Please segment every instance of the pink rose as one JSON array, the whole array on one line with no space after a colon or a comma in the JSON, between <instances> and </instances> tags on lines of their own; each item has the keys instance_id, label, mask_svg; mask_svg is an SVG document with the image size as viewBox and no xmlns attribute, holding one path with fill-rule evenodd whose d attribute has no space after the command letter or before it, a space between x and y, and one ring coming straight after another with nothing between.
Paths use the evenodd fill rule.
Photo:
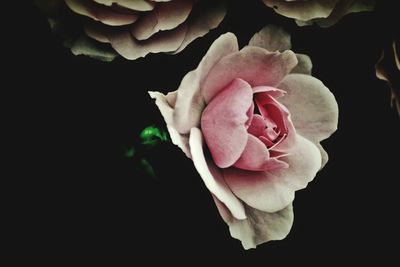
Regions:
<instances>
[{"instance_id":1,"label":"pink rose","mask_svg":"<svg viewBox=\"0 0 400 267\"><path fill-rule=\"evenodd\" d=\"M226 11L223 2L219 1L172 0L65 0L65 2L71 10L78 14L89 18L84 21L84 28L87 35L98 42L110 44L116 52L126 58L131 60L146 56L149 53L157 53L161 52L176 53L180 52L191 42L197 38L205 35L208 31L217 27L224 18ZM93 45L86 49L78 47L79 51L84 50L80 53L95 54L92 50Z\"/></svg>"},{"instance_id":2,"label":"pink rose","mask_svg":"<svg viewBox=\"0 0 400 267\"><path fill-rule=\"evenodd\" d=\"M224 34L214 42L196 69L188 73L183 79L178 89L165 95L158 92L150 92L165 120L173 143L179 146L193 162L206 186L211 192L222 218L229 226L231 235L241 241L245 249L253 248L262 243L283 238L289 233L293 220L292 202L296 191L305 188L327 161L328 157L319 142L329 137L337 129L338 109L334 96L319 80L311 76L311 62L308 56L293 53L290 49L290 36L280 29L273 27L265 27L251 39L249 45L239 51L236 36L231 33Z\"/></svg>"},{"instance_id":3,"label":"pink rose","mask_svg":"<svg viewBox=\"0 0 400 267\"><path fill-rule=\"evenodd\" d=\"M274 9L278 13L287 17L296 19L296 23L301 26L309 25L315 22L322 27L328 27L336 23L344 16L349 13L368 11L372 10L374 8L375 0L262 0L266 5Z\"/></svg>"}]
</instances>

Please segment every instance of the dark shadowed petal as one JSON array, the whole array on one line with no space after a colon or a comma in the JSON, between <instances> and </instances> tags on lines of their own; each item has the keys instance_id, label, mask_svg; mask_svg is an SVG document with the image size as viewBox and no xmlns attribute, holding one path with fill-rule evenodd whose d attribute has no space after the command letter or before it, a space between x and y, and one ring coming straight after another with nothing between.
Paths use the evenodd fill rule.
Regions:
<instances>
[{"instance_id":1,"label":"dark shadowed petal","mask_svg":"<svg viewBox=\"0 0 400 267\"><path fill-rule=\"evenodd\" d=\"M207 34L210 30L214 29L221 23L224 18L226 14L226 3L223 1L217 0L219 1L200 1L196 3L196 7L195 14L191 14L188 21L188 30L186 34L185 38L180 47L172 53L177 53L181 51L189 44L194 40Z\"/></svg>"},{"instance_id":2,"label":"dark shadowed petal","mask_svg":"<svg viewBox=\"0 0 400 267\"><path fill-rule=\"evenodd\" d=\"M219 212L224 221L228 224L231 236L241 241L242 244L245 249L256 248L257 245L274 240L280 240L286 237L289 233L294 220L294 216L292 204L289 205L283 209L274 213L263 212L245 205L247 219L243 220L238 220L234 218L224 204L214 197L215 202Z\"/></svg>"},{"instance_id":3,"label":"dark shadowed petal","mask_svg":"<svg viewBox=\"0 0 400 267\"><path fill-rule=\"evenodd\" d=\"M400 40L398 39L391 43L386 45L382 53L382 55L375 67L376 69L376 75L379 79L387 81L391 89L392 97L392 101L395 105L400 116L400 61L399 57L400 53Z\"/></svg>"},{"instance_id":4,"label":"dark shadowed petal","mask_svg":"<svg viewBox=\"0 0 400 267\"><path fill-rule=\"evenodd\" d=\"M112 46L119 54L126 58L131 60L146 56L147 54L152 53L167 52L176 50L182 42L186 33L187 28L185 24L183 24L173 30L169 31L165 31L158 34L152 38L144 41L138 41L132 36L128 30L123 31L118 33L114 33L110 34L109 39Z\"/></svg>"},{"instance_id":5,"label":"dark shadowed petal","mask_svg":"<svg viewBox=\"0 0 400 267\"><path fill-rule=\"evenodd\" d=\"M122 13L117 12L108 7L88 1L72 0L65 0L66 4L68 5L70 9L77 13L81 15L87 16L95 20L100 21L105 24L112 26L116 26L127 25L132 23L136 21L138 17L138 14L132 11L130 14Z\"/></svg>"},{"instance_id":6,"label":"dark shadowed petal","mask_svg":"<svg viewBox=\"0 0 400 267\"><path fill-rule=\"evenodd\" d=\"M278 13L284 16L296 19L302 21L306 21L317 18L325 18L329 16L337 4L341 0L318 0L298 1L294 1L270 0L263 0L266 5L274 9Z\"/></svg>"}]
</instances>

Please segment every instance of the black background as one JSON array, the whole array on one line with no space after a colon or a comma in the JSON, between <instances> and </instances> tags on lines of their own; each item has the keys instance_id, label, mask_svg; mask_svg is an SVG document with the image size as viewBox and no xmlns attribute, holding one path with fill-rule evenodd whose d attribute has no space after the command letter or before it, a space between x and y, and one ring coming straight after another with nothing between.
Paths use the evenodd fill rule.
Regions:
<instances>
[{"instance_id":1,"label":"black background","mask_svg":"<svg viewBox=\"0 0 400 267\"><path fill-rule=\"evenodd\" d=\"M19 118L12 121L18 141L18 152L23 158L15 168L15 178L26 198L19 199L21 207L18 212L23 217L20 228L22 235L17 243L35 252L27 258L33 262L65 263L101 263L139 265L140 260L146 260L145 266L156 263L175 264L217 263L252 266L256 264L269 265L309 264L323 267L327 264L383 262L398 261L395 254L399 235L397 216L400 136L400 118L390 106L390 92L386 83L376 79L374 67L384 43L396 26L393 2L381 1L375 12L348 15L332 28L322 29L316 26L298 28L292 20L278 15L258 1L231 1L228 14L219 28L193 43L177 56L158 54L134 61L119 58L111 63L103 63L87 58L73 56L50 31L45 16L28 3L20 15L26 22L11 41L15 49L6 52L13 61L12 89L17 97L13 112ZM231 238L227 227L218 214L211 197L191 162L179 149L171 144L162 144L146 155L159 176L155 179L136 171L134 161L123 156L126 150L136 143L140 130L149 125L164 126L159 112L147 94L147 90L174 91L186 73L196 67L212 42L222 33L230 31L238 36L240 46L245 45L253 34L269 23L282 26L292 35L293 51L310 55L313 62L313 75L321 80L335 94L340 110L339 130L323 144L330 156L330 161L305 190L297 192L294 204L295 220L291 233L282 241L270 242L250 251L243 250L239 241Z\"/></svg>"}]
</instances>

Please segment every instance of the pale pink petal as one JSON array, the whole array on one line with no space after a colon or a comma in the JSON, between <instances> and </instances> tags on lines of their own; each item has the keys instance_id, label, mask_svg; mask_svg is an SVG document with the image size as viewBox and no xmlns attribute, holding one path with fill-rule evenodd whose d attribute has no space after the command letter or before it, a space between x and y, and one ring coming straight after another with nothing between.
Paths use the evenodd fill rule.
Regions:
<instances>
[{"instance_id":1,"label":"pale pink petal","mask_svg":"<svg viewBox=\"0 0 400 267\"><path fill-rule=\"evenodd\" d=\"M188 21L188 30L184 40L181 45L173 54L178 53L194 40L207 34L210 30L214 29L221 23L224 18L226 14L226 4L222 1L201 1L196 4L196 14L191 14ZM202 9L201 10L197 12L198 9Z\"/></svg>"},{"instance_id":2,"label":"pale pink petal","mask_svg":"<svg viewBox=\"0 0 400 267\"><path fill-rule=\"evenodd\" d=\"M248 119L247 120L245 124L246 129L248 129L252 121L255 114L254 115L254 110L255 106L253 100L250 107L247 111L246 114L246 115Z\"/></svg>"},{"instance_id":3,"label":"pale pink petal","mask_svg":"<svg viewBox=\"0 0 400 267\"><path fill-rule=\"evenodd\" d=\"M208 147L216 165L221 168L225 168L231 166L238 160L246 145L248 136L245 124L248 119L246 113L251 106L253 101L253 96L252 89L248 83L240 79L235 79L208 104L203 112L201 119L201 128L205 138Z\"/></svg>"},{"instance_id":4,"label":"pale pink petal","mask_svg":"<svg viewBox=\"0 0 400 267\"><path fill-rule=\"evenodd\" d=\"M267 93L274 98L278 98L282 97L285 93L286 92L282 90L274 87L268 86L255 86L257 87L253 87L253 93L269 92Z\"/></svg>"},{"instance_id":5,"label":"pale pink petal","mask_svg":"<svg viewBox=\"0 0 400 267\"><path fill-rule=\"evenodd\" d=\"M278 100L289 109L293 123L297 132L316 143L329 137L332 133L336 131L338 122L338 107L334 96L324 84L319 80L309 75L297 74L289 74L278 87L288 93Z\"/></svg>"},{"instance_id":6,"label":"pale pink petal","mask_svg":"<svg viewBox=\"0 0 400 267\"><path fill-rule=\"evenodd\" d=\"M110 33L110 29L108 28L111 26L102 25L104 24L94 23L89 23L84 26L84 30L87 35L88 36L97 41L103 43L109 43L108 33Z\"/></svg>"},{"instance_id":7,"label":"pale pink petal","mask_svg":"<svg viewBox=\"0 0 400 267\"><path fill-rule=\"evenodd\" d=\"M183 79L178 89L178 95L174 113L174 127L182 134L188 133L192 127L200 127L200 120L201 114L205 106L205 103L201 91L202 85L205 78L209 73L210 69L222 58L238 50L237 38L231 33L227 33L220 36L211 46L196 69L188 73Z\"/></svg>"},{"instance_id":8,"label":"pale pink petal","mask_svg":"<svg viewBox=\"0 0 400 267\"><path fill-rule=\"evenodd\" d=\"M70 9L77 13L81 15L87 16L97 21L100 21L106 25L115 26L127 25L132 23L136 21L138 17L137 13L133 12L129 13L121 13L114 11L110 8L105 6L88 1L72 0L64 0Z\"/></svg>"},{"instance_id":9,"label":"pale pink petal","mask_svg":"<svg viewBox=\"0 0 400 267\"><path fill-rule=\"evenodd\" d=\"M262 142L257 138L249 134L246 146L243 152L238 160L233 166L240 169L252 171L261 171L272 170L278 168L287 168L288 164L282 161L270 157L269 151L263 142Z\"/></svg>"},{"instance_id":10,"label":"pale pink petal","mask_svg":"<svg viewBox=\"0 0 400 267\"><path fill-rule=\"evenodd\" d=\"M175 91L169 93L165 95L159 92L149 92L150 97L156 100L155 103L159 109L166 123L172 142L180 148L185 153L187 157L191 158L190 150L189 145L189 136L185 135L179 134L176 130L172 125L172 119L173 113L174 103L176 99L177 92Z\"/></svg>"},{"instance_id":11,"label":"pale pink petal","mask_svg":"<svg viewBox=\"0 0 400 267\"><path fill-rule=\"evenodd\" d=\"M257 47L250 46L244 48L240 51L227 56L220 60L213 68L205 80L204 83L202 92L206 102L208 102L234 79L239 78L244 80L249 83L252 87L264 85L269 86L275 86L296 66L297 62L296 56L292 51L288 50L282 53L278 52L268 52L267 50Z\"/></svg>"},{"instance_id":12,"label":"pale pink petal","mask_svg":"<svg viewBox=\"0 0 400 267\"><path fill-rule=\"evenodd\" d=\"M273 25L267 25L261 30L253 36L249 42L249 46L255 46L260 47L272 52L277 51L281 52L291 49L291 38L289 34L281 28ZM295 54L298 60L298 64L296 66L292 71L292 73L298 73L311 74L312 63L310 59L307 55L301 54Z\"/></svg>"},{"instance_id":13,"label":"pale pink petal","mask_svg":"<svg viewBox=\"0 0 400 267\"><path fill-rule=\"evenodd\" d=\"M267 212L275 212L281 210L293 201L295 191L305 188L310 181L315 177L321 166L321 155L319 150L313 143L298 134L296 143L287 156L283 160L289 164L289 168L282 168L263 172L245 171L234 168L224 169L223 173L225 181L236 196L251 207Z\"/></svg>"},{"instance_id":14,"label":"pale pink petal","mask_svg":"<svg viewBox=\"0 0 400 267\"><path fill-rule=\"evenodd\" d=\"M245 249L256 248L256 246L269 241L284 239L289 233L294 221L294 216L292 204L289 205L283 209L274 213L263 212L252 208L244 204L246 212L247 219L243 220L234 219L224 204L214 197L214 200L221 216L228 225L232 237L241 241L242 245Z\"/></svg>"},{"instance_id":15,"label":"pale pink petal","mask_svg":"<svg viewBox=\"0 0 400 267\"><path fill-rule=\"evenodd\" d=\"M294 69L290 72L292 73L299 73L304 74L311 75L312 67L312 62L308 55L295 53L297 58L298 62L298 63Z\"/></svg>"},{"instance_id":16,"label":"pale pink petal","mask_svg":"<svg viewBox=\"0 0 400 267\"><path fill-rule=\"evenodd\" d=\"M327 153L324 149L321 144L317 143L317 147L319 148L321 155L321 169L324 168L329 159L329 157Z\"/></svg>"},{"instance_id":17,"label":"pale pink petal","mask_svg":"<svg viewBox=\"0 0 400 267\"><path fill-rule=\"evenodd\" d=\"M189 0L176 0L174 1L158 4L152 12L143 13L140 18L132 27L131 32L137 40L145 40L149 38L154 34L160 31L170 30L175 28L185 21L188 17L192 9L193 1Z\"/></svg>"},{"instance_id":18,"label":"pale pink petal","mask_svg":"<svg viewBox=\"0 0 400 267\"><path fill-rule=\"evenodd\" d=\"M110 42L113 47L119 54L128 59L133 60L138 58L143 57L150 53L168 52L176 50L182 42L185 36L187 28L185 24L183 24L173 30L162 32L147 40L143 41L138 41L132 36L128 30L123 31L118 33L110 34L109 38Z\"/></svg>"},{"instance_id":19,"label":"pale pink petal","mask_svg":"<svg viewBox=\"0 0 400 267\"><path fill-rule=\"evenodd\" d=\"M203 138L200 129L196 128L192 128L190 132L190 137L189 141L192 158L194 165L202 178L206 186L211 193L223 203L224 203L234 217L238 219L245 219L246 216L243 205L233 194L229 188L226 184L221 174L219 169L214 165L212 161L206 161L204 154L203 147Z\"/></svg>"},{"instance_id":20,"label":"pale pink petal","mask_svg":"<svg viewBox=\"0 0 400 267\"><path fill-rule=\"evenodd\" d=\"M248 133L254 135L255 137L259 137L263 135L266 127L266 123L264 119L261 115L257 114L255 114L248 129L247 128Z\"/></svg>"},{"instance_id":21,"label":"pale pink petal","mask_svg":"<svg viewBox=\"0 0 400 267\"><path fill-rule=\"evenodd\" d=\"M296 136L296 131L293 125L290 112L287 108L275 99L268 93L258 93L255 98L256 103L268 126L267 131L276 132L272 129L275 125L279 131L279 136L283 136L285 137L280 139L275 140L275 138L268 138L268 132L264 136L268 139L272 141L276 141L274 145L270 148L276 151L284 152L288 149L294 144Z\"/></svg>"},{"instance_id":22,"label":"pale pink petal","mask_svg":"<svg viewBox=\"0 0 400 267\"><path fill-rule=\"evenodd\" d=\"M249 44L251 46L255 46L260 47L272 52L278 51L282 52L286 50L291 50L291 38L289 34L281 28L273 25L267 25L250 39Z\"/></svg>"},{"instance_id":23,"label":"pale pink petal","mask_svg":"<svg viewBox=\"0 0 400 267\"><path fill-rule=\"evenodd\" d=\"M149 11L153 9L155 5L155 4L149 1L143 0L93 0L96 2L107 6L111 6L116 5L127 8L132 10L143 11Z\"/></svg>"}]
</instances>

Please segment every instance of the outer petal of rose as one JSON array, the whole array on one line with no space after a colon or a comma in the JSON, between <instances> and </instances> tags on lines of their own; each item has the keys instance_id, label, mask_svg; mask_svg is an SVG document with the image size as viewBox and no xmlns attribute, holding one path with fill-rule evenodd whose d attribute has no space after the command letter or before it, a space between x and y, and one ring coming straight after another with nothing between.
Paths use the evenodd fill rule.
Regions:
<instances>
[{"instance_id":1,"label":"outer petal of rose","mask_svg":"<svg viewBox=\"0 0 400 267\"><path fill-rule=\"evenodd\" d=\"M248 134L245 125L248 119L247 112L252 105L253 99L253 94L252 89L248 83L240 79L235 79L209 103L203 112L201 119L201 128L208 147L216 165L221 168L225 168L231 166L238 160L247 144Z\"/></svg>"},{"instance_id":2,"label":"outer petal of rose","mask_svg":"<svg viewBox=\"0 0 400 267\"><path fill-rule=\"evenodd\" d=\"M288 164L275 158L271 158L269 151L263 142L254 136L253 135L249 135L247 140L247 144L240 157L233 166L240 169L254 171L261 171L272 170L278 168L287 168Z\"/></svg>"},{"instance_id":3,"label":"outer petal of rose","mask_svg":"<svg viewBox=\"0 0 400 267\"><path fill-rule=\"evenodd\" d=\"M201 91L202 85L205 78L209 73L212 67L222 58L234 52L238 51L238 45L236 36L231 33L227 33L220 36L211 46L196 69L188 73L183 79L179 87L177 100L174 112L174 126L180 133L184 134L188 133L192 127L199 127L201 115L204 108L205 104Z\"/></svg>"},{"instance_id":4,"label":"outer petal of rose","mask_svg":"<svg viewBox=\"0 0 400 267\"><path fill-rule=\"evenodd\" d=\"M298 61L298 63L295 68L292 69L291 73L299 73L304 74L311 75L312 69L312 62L308 55L295 53Z\"/></svg>"},{"instance_id":5,"label":"outer petal of rose","mask_svg":"<svg viewBox=\"0 0 400 267\"><path fill-rule=\"evenodd\" d=\"M205 35L211 30L217 27L221 23L224 18L226 14L226 3L223 1L214 1L208 2L204 1L204 3L200 2L196 5L196 9L203 8L200 12L196 12L196 14L192 14L189 18L188 25L188 30L184 40L180 47L172 53L174 54L178 53L194 40ZM199 5L201 5L208 5L205 7Z\"/></svg>"},{"instance_id":6,"label":"outer petal of rose","mask_svg":"<svg viewBox=\"0 0 400 267\"><path fill-rule=\"evenodd\" d=\"M327 153L324 149L321 144L317 143L317 146L320 151L321 155L321 168L319 169L323 169L328 161L329 159L329 157Z\"/></svg>"},{"instance_id":7,"label":"outer petal of rose","mask_svg":"<svg viewBox=\"0 0 400 267\"><path fill-rule=\"evenodd\" d=\"M273 25L267 25L252 37L249 42L249 46L255 46L260 47L272 52L279 51L281 52L287 50L291 50L291 39L289 34L281 28Z\"/></svg>"},{"instance_id":8,"label":"outer petal of rose","mask_svg":"<svg viewBox=\"0 0 400 267\"><path fill-rule=\"evenodd\" d=\"M187 0L177 0L169 2L158 4L152 12L144 13L136 23L132 27L131 32L137 40L145 40L149 38L154 34L160 31L170 30L175 28L182 23L187 19L192 9L193 1Z\"/></svg>"},{"instance_id":9,"label":"outer petal of rose","mask_svg":"<svg viewBox=\"0 0 400 267\"><path fill-rule=\"evenodd\" d=\"M296 141L296 130L293 124L289 110L283 105L275 99L269 94L261 93L255 96L256 103L261 113L264 117L271 116L275 113L275 118L272 119L277 123L279 128L285 130L286 137L280 142L276 143L273 147L269 148L275 151L284 152L291 148ZM272 110L266 111L264 107L267 103L271 104L270 109L273 108Z\"/></svg>"},{"instance_id":10,"label":"outer petal of rose","mask_svg":"<svg viewBox=\"0 0 400 267\"><path fill-rule=\"evenodd\" d=\"M255 46L263 48L269 51L277 51L281 52L291 49L291 39L289 34L281 28L273 25L267 25L261 30L252 37L249 43L250 46ZM292 71L292 73L298 73L311 74L312 64L310 59L307 55L301 54L295 54L298 60L298 64L296 66Z\"/></svg>"},{"instance_id":11,"label":"outer petal of rose","mask_svg":"<svg viewBox=\"0 0 400 267\"><path fill-rule=\"evenodd\" d=\"M335 6L340 0L319 0L297 1L290 2L279 0L262 0L266 5L272 8L278 13L284 16L296 19L302 21L306 21L317 18L325 18L329 16L333 10Z\"/></svg>"},{"instance_id":12,"label":"outer petal of rose","mask_svg":"<svg viewBox=\"0 0 400 267\"><path fill-rule=\"evenodd\" d=\"M341 18L347 14L357 12L372 11L375 5L375 0L350 0L346 1L339 1L337 5L335 7L333 11L327 18L321 19L316 19L312 21L315 22L320 26L323 27L329 27L338 22Z\"/></svg>"},{"instance_id":13,"label":"outer petal of rose","mask_svg":"<svg viewBox=\"0 0 400 267\"><path fill-rule=\"evenodd\" d=\"M135 1L129 0L93 0L96 2L104 5L111 6L114 4L130 9L140 11L149 11L154 9L155 4L151 2L144 0L133 0Z\"/></svg>"},{"instance_id":14,"label":"outer petal of rose","mask_svg":"<svg viewBox=\"0 0 400 267\"><path fill-rule=\"evenodd\" d=\"M182 42L185 35L187 29L186 25L183 24L174 30L162 32L147 40L143 41L138 41L131 35L129 31L124 31L117 33L111 33L108 37L112 46L119 54L128 59L133 60L138 58L143 57L150 53L168 52L176 50Z\"/></svg>"},{"instance_id":15,"label":"outer petal of rose","mask_svg":"<svg viewBox=\"0 0 400 267\"><path fill-rule=\"evenodd\" d=\"M212 69L204 81L202 93L207 103L233 80L233 79L238 78L242 79L249 83L252 87L263 85L271 86L275 86L297 65L297 60L295 55L292 51L288 50L282 53L278 52L270 52L262 48L251 46L249 46L244 48L240 51L227 56L220 60Z\"/></svg>"},{"instance_id":16,"label":"outer petal of rose","mask_svg":"<svg viewBox=\"0 0 400 267\"><path fill-rule=\"evenodd\" d=\"M210 192L214 195L223 203L224 203L234 217L238 219L246 219L246 214L242 202L237 199L226 184L221 174L219 169L210 161L207 162L204 155L203 146L203 138L200 129L196 128L192 128L190 132L190 137L189 142L192 158L194 165L202 178L206 186Z\"/></svg>"},{"instance_id":17,"label":"outer petal of rose","mask_svg":"<svg viewBox=\"0 0 400 267\"><path fill-rule=\"evenodd\" d=\"M176 99L177 91L169 93L165 95L159 92L149 92L150 97L156 100L155 103L159 109L166 123L172 142L180 148L185 153L187 157L191 158L190 150L189 145L189 139L188 135L179 134L173 126L173 122L172 118L173 114L173 110Z\"/></svg>"},{"instance_id":18,"label":"outer petal of rose","mask_svg":"<svg viewBox=\"0 0 400 267\"><path fill-rule=\"evenodd\" d=\"M114 11L108 7L103 6L99 4L92 3L88 1L70 0L64 0L70 9L77 13L81 15L87 16L95 20L100 21L105 24L112 26L116 26L127 25L132 23L136 21L138 17L138 15L132 12L131 14L125 14Z\"/></svg>"},{"instance_id":19,"label":"outer petal of rose","mask_svg":"<svg viewBox=\"0 0 400 267\"><path fill-rule=\"evenodd\" d=\"M258 245L270 241L284 239L289 233L294 221L294 216L292 204L277 212L273 213L264 212L257 210L245 205L247 219L243 220L238 220L234 218L224 204L214 197L215 202L219 212L224 221L228 224L230 230L231 236L241 241L244 248L247 249L254 248Z\"/></svg>"},{"instance_id":20,"label":"outer petal of rose","mask_svg":"<svg viewBox=\"0 0 400 267\"><path fill-rule=\"evenodd\" d=\"M243 171L235 168L223 169L224 178L229 187L235 195L249 206L262 211L269 212L275 212L282 209L291 203L294 199L295 191L305 188L310 181L315 177L321 166L321 155L319 150L312 142L297 134L297 142L289 153L283 160L289 164L289 168L283 168L265 172Z\"/></svg>"},{"instance_id":21,"label":"outer petal of rose","mask_svg":"<svg viewBox=\"0 0 400 267\"><path fill-rule=\"evenodd\" d=\"M316 143L329 137L332 133L336 131L338 122L338 107L334 96L324 84L319 80L309 75L297 74L290 74L277 86L288 93L278 100L288 108L291 114L291 118L297 132Z\"/></svg>"},{"instance_id":22,"label":"outer petal of rose","mask_svg":"<svg viewBox=\"0 0 400 267\"><path fill-rule=\"evenodd\" d=\"M82 36L78 38L72 43L70 47L71 51L74 55L83 55L88 56L95 59L104 61L109 62L113 60L117 57L118 54L113 51L104 49L104 50L99 47L98 43L84 35L82 35Z\"/></svg>"}]
</instances>

